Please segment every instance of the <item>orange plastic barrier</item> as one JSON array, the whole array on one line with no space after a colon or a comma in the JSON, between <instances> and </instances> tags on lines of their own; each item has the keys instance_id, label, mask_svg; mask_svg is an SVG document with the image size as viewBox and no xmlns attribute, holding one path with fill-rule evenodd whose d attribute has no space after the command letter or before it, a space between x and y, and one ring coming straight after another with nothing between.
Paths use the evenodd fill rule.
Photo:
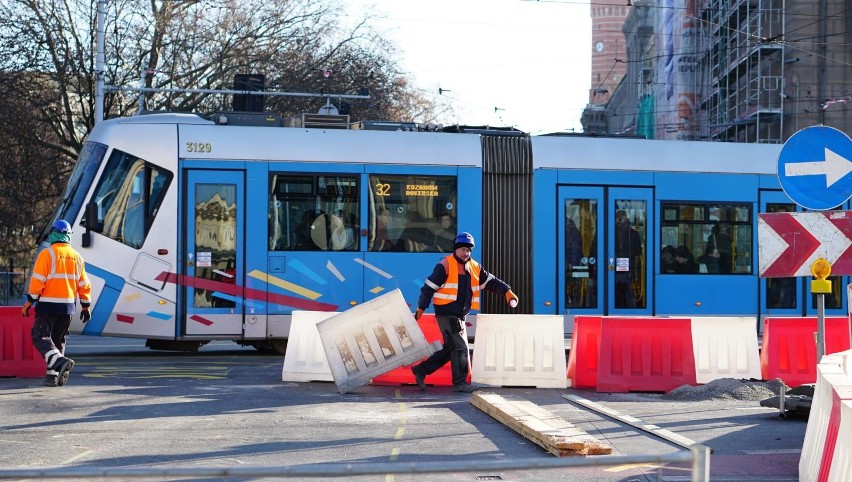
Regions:
<instances>
[{"instance_id":1,"label":"orange plastic barrier","mask_svg":"<svg viewBox=\"0 0 852 482\"><path fill-rule=\"evenodd\" d=\"M416 382L409 366L400 367L376 377L372 378L371 384L376 385L396 385L415 384ZM442 342L443 338L437 325L434 314L425 314L418 320L418 324L426 339L427 343L431 343L435 341ZM427 385L440 386L452 386L452 372L450 364L448 363L430 375L425 380ZM467 381L470 382L470 374Z\"/></svg>"},{"instance_id":2,"label":"orange plastic barrier","mask_svg":"<svg viewBox=\"0 0 852 482\"><path fill-rule=\"evenodd\" d=\"M816 317L788 317L783 318L765 318L760 358L762 379L769 380L779 378L788 386L793 387L816 382L816 343L817 321ZM826 317L825 322L825 355L850 349L849 317Z\"/></svg>"},{"instance_id":3,"label":"orange plastic barrier","mask_svg":"<svg viewBox=\"0 0 852 482\"><path fill-rule=\"evenodd\" d=\"M21 307L0 307L0 377L38 378L45 376L46 366L45 361L39 352L32 346L31 333L33 321L33 313L28 317L21 317Z\"/></svg>"},{"instance_id":4,"label":"orange plastic barrier","mask_svg":"<svg viewBox=\"0 0 852 482\"><path fill-rule=\"evenodd\" d=\"M696 385L696 375L690 319L662 318L603 318L601 325L601 340L597 392L657 391L665 392L686 384Z\"/></svg>"},{"instance_id":5,"label":"orange plastic barrier","mask_svg":"<svg viewBox=\"0 0 852 482\"><path fill-rule=\"evenodd\" d=\"M570 381L570 386L576 388L594 388L597 384L598 361L601 331L601 316L587 316L579 315L574 317L574 328L567 368L567 376Z\"/></svg>"}]
</instances>

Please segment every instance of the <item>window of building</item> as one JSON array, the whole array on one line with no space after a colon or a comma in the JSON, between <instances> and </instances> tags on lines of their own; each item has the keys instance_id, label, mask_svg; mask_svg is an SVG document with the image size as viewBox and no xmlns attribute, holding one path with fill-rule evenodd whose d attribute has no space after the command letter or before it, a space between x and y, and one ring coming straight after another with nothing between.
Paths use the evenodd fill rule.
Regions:
<instances>
[{"instance_id":1,"label":"window of building","mask_svg":"<svg viewBox=\"0 0 852 482\"><path fill-rule=\"evenodd\" d=\"M752 205L744 203L723 203L663 202L662 206L660 274L750 274L752 270L753 248L752 244L753 226Z\"/></svg>"},{"instance_id":2,"label":"window of building","mask_svg":"<svg viewBox=\"0 0 852 482\"><path fill-rule=\"evenodd\" d=\"M268 236L270 250L337 251L359 251L360 232L360 201L358 177L354 175L273 173L270 177L269 227Z\"/></svg>"},{"instance_id":3,"label":"window of building","mask_svg":"<svg viewBox=\"0 0 852 482\"><path fill-rule=\"evenodd\" d=\"M450 176L435 176L415 175L411 176L389 175L370 175L370 190L369 251L428 252L452 252L454 239L459 228L456 223L457 191L457 178Z\"/></svg>"},{"instance_id":4,"label":"window of building","mask_svg":"<svg viewBox=\"0 0 852 482\"><path fill-rule=\"evenodd\" d=\"M98 205L98 217L95 231L137 249L141 248L171 182L173 174L130 154L114 149L108 160L94 194L90 201Z\"/></svg>"}]
</instances>

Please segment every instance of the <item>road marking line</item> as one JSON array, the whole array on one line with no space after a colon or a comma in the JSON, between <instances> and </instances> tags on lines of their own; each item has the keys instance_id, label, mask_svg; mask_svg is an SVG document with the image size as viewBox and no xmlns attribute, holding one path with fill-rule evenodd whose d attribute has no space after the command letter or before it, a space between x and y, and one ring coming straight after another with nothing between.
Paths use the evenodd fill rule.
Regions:
<instances>
[{"instance_id":1,"label":"road marking line","mask_svg":"<svg viewBox=\"0 0 852 482\"><path fill-rule=\"evenodd\" d=\"M744 453L751 455L781 454L801 454L802 449L776 449L772 450L766 449L768 450L762 450L744 451Z\"/></svg>"},{"instance_id":2,"label":"road marking line","mask_svg":"<svg viewBox=\"0 0 852 482\"><path fill-rule=\"evenodd\" d=\"M65 460L60 463L60 465L66 465L71 463L79 459L95 452L94 450L88 450L86 451L81 453L75 456Z\"/></svg>"},{"instance_id":3,"label":"road marking line","mask_svg":"<svg viewBox=\"0 0 852 482\"><path fill-rule=\"evenodd\" d=\"M393 448L389 459L391 461L396 461L400 453L400 449L398 448Z\"/></svg>"},{"instance_id":4,"label":"road marking line","mask_svg":"<svg viewBox=\"0 0 852 482\"><path fill-rule=\"evenodd\" d=\"M604 469L604 471L611 472L619 472L636 468L648 468L653 469L660 468L660 465L652 464L634 463L636 464L628 464L616 466Z\"/></svg>"}]
</instances>

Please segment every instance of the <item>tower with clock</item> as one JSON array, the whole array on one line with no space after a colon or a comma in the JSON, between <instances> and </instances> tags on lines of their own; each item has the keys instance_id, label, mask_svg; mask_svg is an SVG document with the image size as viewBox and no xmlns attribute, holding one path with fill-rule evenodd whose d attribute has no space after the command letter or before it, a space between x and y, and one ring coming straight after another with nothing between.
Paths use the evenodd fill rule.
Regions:
<instances>
[{"instance_id":1,"label":"tower with clock","mask_svg":"<svg viewBox=\"0 0 852 482\"><path fill-rule=\"evenodd\" d=\"M589 103L601 105L606 104L614 90L625 74L627 70L626 42L622 28L630 7L625 5L597 4L592 3L591 7L592 29L592 46L591 85L589 95Z\"/></svg>"}]
</instances>

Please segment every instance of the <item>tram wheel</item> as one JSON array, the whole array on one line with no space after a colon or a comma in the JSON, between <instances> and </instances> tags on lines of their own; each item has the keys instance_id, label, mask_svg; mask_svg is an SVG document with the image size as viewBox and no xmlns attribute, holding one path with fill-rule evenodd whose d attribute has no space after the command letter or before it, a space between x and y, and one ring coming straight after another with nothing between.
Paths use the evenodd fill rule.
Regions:
<instances>
[{"instance_id":1,"label":"tram wheel","mask_svg":"<svg viewBox=\"0 0 852 482\"><path fill-rule=\"evenodd\" d=\"M281 355L285 355L286 351L287 343L287 339L270 339L268 340L261 340L252 342L252 346L257 350L263 352L267 352L276 353Z\"/></svg>"}]
</instances>

